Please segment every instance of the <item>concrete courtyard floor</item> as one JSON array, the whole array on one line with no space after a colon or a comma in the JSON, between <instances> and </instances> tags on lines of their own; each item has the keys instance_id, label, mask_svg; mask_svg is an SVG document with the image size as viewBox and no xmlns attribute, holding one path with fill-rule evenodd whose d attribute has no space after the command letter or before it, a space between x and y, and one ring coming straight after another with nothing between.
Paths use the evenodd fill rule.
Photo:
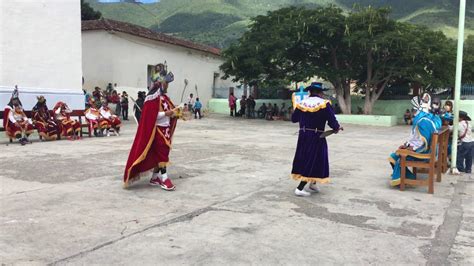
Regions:
<instances>
[{"instance_id":1,"label":"concrete courtyard floor","mask_svg":"<svg viewBox=\"0 0 474 266\"><path fill-rule=\"evenodd\" d=\"M389 128L347 125L343 133L328 137L330 155L332 183L322 186L322 192L306 198L294 197L293 192L297 183L289 178L297 137L297 125L288 122L238 119L214 115L205 119L179 122L175 136L169 172L177 187L177 191L169 192L147 185L148 179L143 179L127 190L122 188L122 174L136 128L133 122L125 123L121 137L87 138L80 141L35 142L31 145L8 144L3 135L0 141L0 179L1 185L0 216L0 263L5 264L94 264L145 265L158 264L237 265L244 264L267 265L351 264L410 265L474 264L474 210L473 206L474 178L468 175L456 176L444 175L441 183L435 183L435 195L428 194L426 188L410 188L403 192L389 187L390 167L385 158L408 137L408 127Z\"/></svg>"}]
</instances>

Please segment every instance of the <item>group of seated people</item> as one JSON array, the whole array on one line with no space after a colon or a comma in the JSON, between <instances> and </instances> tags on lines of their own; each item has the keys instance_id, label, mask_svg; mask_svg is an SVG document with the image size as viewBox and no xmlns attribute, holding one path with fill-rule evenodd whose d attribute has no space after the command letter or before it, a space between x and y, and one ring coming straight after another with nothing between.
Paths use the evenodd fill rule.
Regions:
<instances>
[{"instance_id":1,"label":"group of seated people","mask_svg":"<svg viewBox=\"0 0 474 266\"><path fill-rule=\"evenodd\" d=\"M120 95L117 91L118 88L116 82L113 87L110 82L105 90L103 90L99 87L95 87L92 93L88 93L84 90L85 97L86 109L89 108L89 104L92 98L95 102L99 102L107 101L110 109L118 116L122 116L122 120L128 120L129 99L127 92L123 91Z\"/></svg>"},{"instance_id":2,"label":"group of seated people","mask_svg":"<svg viewBox=\"0 0 474 266\"><path fill-rule=\"evenodd\" d=\"M89 130L94 132L94 136L98 137L105 136L110 136L112 131L117 137L120 131L121 121L119 117L109 108L107 101L103 101L101 108L92 97L91 98L88 104L89 108L85 110L84 114L89 126Z\"/></svg>"},{"instance_id":3,"label":"group of seated people","mask_svg":"<svg viewBox=\"0 0 474 266\"><path fill-rule=\"evenodd\" d=\"M35 130L37 130L41 140L55 140L64 137L70 140L76 140L80 139L81 123L71 117L72 111L67 104L61 101L57 102L51 112L47 106L45 96L38 96L36 105L32 108L31 117L26 115L21 102L18 96L18 89L15 89L11 98L4 110L3 119L3 124L6 134L9 139L17 139L22 146L30 142L29 137ZM121 121L112 111L105 100L102 105L98 110L92 99L89 108L83 112L91 131L93 130L95 136L110 136L111 131L118 135L120 130Z\"/></svg>"},{"instance_id":4,"label":"group of seated people","mask_svg":"<svg viewBox=\"0 0 474 266\"><path fill-rule=\"evenodd\" d=\"M258 118L269 120L289 120L293 111L293 107L286 107L285 103L281 103L281 107L278 107L276 103L272 106L271 103L265 104L267 103L263 103L258 110L257 115L258 113Z\"/></svg>"},{"instance_id":5,"label":"group of seated people","mask_svg":"<svg viewBox=\"0 0 474 266\"><path fill-rule=\"evenodd\" d=\"M264 103L259 107L257 111L255 111L256 103L255 99L251 96L247 97L243 95L239 102L240 106L240 110L236 113L236 117L257 118L269 120L289 120L291 116L293 109L292 107L287 107L283 102L279 108L276 103L272 105L271 103Z\"/></svg>"}]
</instances>

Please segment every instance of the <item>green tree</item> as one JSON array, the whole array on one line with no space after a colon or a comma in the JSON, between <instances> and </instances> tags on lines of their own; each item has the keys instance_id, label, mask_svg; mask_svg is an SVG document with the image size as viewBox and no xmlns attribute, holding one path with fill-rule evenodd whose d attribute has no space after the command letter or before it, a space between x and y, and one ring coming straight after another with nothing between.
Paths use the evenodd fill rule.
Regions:
<instances>
[{"instance_id":1,"label":"green tree","mask_svg":"<svg viewBox=\"0 0 474 266\"><path fill-rule=\"evenodd\" d=\"M474 35L469 35L465 42L464 46L463 59L463 68L462 77L463 83L468 83L473 84L474 82Z\"/></svg>"},{"instance_id":2,"label":"green tree","mask_svg":"<svg viewBox=\"0 0 474 266\"><path fill-rule=\"evenodd\" d=\"M99 11L95 11L92 7L90 7L89 3L88 3L83 0L81 0L81 20L94 20L99 19L103 16L102 15Z\"/></svg>"},{"instance_id":3,"label":"green tree","mask_svg":"<svg viewBox=\"0 0 474 266\"><path fill-rule=\"evenodd\" d=\"M365 93L364 114L371 114L374 105L386 88L403 81L416 83L423 87L450 85L454 74L454 46L441 32L435 32L423 27L395 21L389 17L390 10L385 8L375 8L369 7L357 10L345 16L342 10L333 6L313 10L293 7L280 9L255 18L248 32L243 35L239 42L223 52L226 62L220 67L225 73L224 79L232 76L234 81L248 82L253 81L263 83L279 82L285 84L304 81L316 76L323 78L334 85L339 103L343 112L347 114L351 112L350 86L354 81Z\"/></svg>"},{"instance_id":4,"label":"green tree","mask_svg":"<svg viewBox=\"0 0 474 266\"><path fill-rule=\"evenodd\" d=\"M238 42L232 45L227 50L223 51L223 55L226 60L221 68L226 74L223 78L233 77L233 81L248 82L253 81L257 83L275 84L280 83L300 82L308 79L314 71L306 58L307 49L304 49L303 36L307 30L307 26L305 22L306 17L310 11L303 8L290 7L271 12L264 16L258 16L253 18L249 31L245 32Z\"/></svg>"},{"instance_id":5,"label":"green tree","mask_svg":"<svg viewBox=\"0 0 474 266\"><path fill-rule=\"evenodd\" d=\"M385 88L401 80L405 80L421 84L422 87L445 85L452 84L452 78L454 71L454 57L452 43L440 32L434 32L424 27L394 21L387 16L391 13L385 8L373 8L369 7L350 14L348 18L348 24L347 37L359 66L357 84L365 92L364 114L371 114L375 103L379 99Z\"/></svg>"},{"instance_id":6,"label":"green tree","mask_svg":"<svg viewBox=\"0 0 474 266\"><path fill-rule=\"evenodd\" d=\"M307 17L308 30L304 37L306 46L308 46L306 59L310 62L310 65L314 68L311 76L318 76L330 82L335 88L337 99L343 113L347 114L351 114L351 97L350 90L351 82L358 76L357 67L354 69L355 58L352 50L346 37L347 23L347 18L343 15L343 10L334 6L323 7L315 10L311 10L311 15Z\"/></svg>"}]
</instances>

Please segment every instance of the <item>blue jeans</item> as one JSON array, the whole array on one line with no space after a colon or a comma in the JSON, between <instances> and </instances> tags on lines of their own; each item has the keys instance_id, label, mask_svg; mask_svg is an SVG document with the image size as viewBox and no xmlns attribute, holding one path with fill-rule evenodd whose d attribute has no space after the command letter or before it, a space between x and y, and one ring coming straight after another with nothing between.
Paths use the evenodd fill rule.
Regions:
<instances>
[{"instance_id":1,"label":"blue jeans","mask_svg":"<svg viewBox=\"0 0 474 266\"><path fill-rule=\"evenodd\" d=\"M474 142L463 142L458 146L457 157L456 166L458 170L463 172L470 173L471 173L472 169L472 161L474 150Z\"/></svg>"}]
</instances>

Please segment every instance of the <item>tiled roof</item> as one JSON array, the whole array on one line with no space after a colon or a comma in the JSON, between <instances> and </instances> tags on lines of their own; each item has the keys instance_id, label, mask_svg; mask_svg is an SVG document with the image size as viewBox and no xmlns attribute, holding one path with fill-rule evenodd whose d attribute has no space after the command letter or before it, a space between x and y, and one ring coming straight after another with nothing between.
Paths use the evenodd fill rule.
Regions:
<instances>
[{"instance_id":1,"label":"tiled roof","mask_svg":"<svg viewBox=\"0 0 474 266\"><path fill-rule=\"evenodd\" d=\"M220 56L220 49L208 46L195 43L185 40L173 37L163 33L159 33L151 30L147 28L132 24L108 19L103 19L95 20L82 21L82 31L97 30L101 30L121 32L144 38L152 40L166 43L170 44L184 47L196 50L209 53Z\"/></svg>"}]
</instances>

